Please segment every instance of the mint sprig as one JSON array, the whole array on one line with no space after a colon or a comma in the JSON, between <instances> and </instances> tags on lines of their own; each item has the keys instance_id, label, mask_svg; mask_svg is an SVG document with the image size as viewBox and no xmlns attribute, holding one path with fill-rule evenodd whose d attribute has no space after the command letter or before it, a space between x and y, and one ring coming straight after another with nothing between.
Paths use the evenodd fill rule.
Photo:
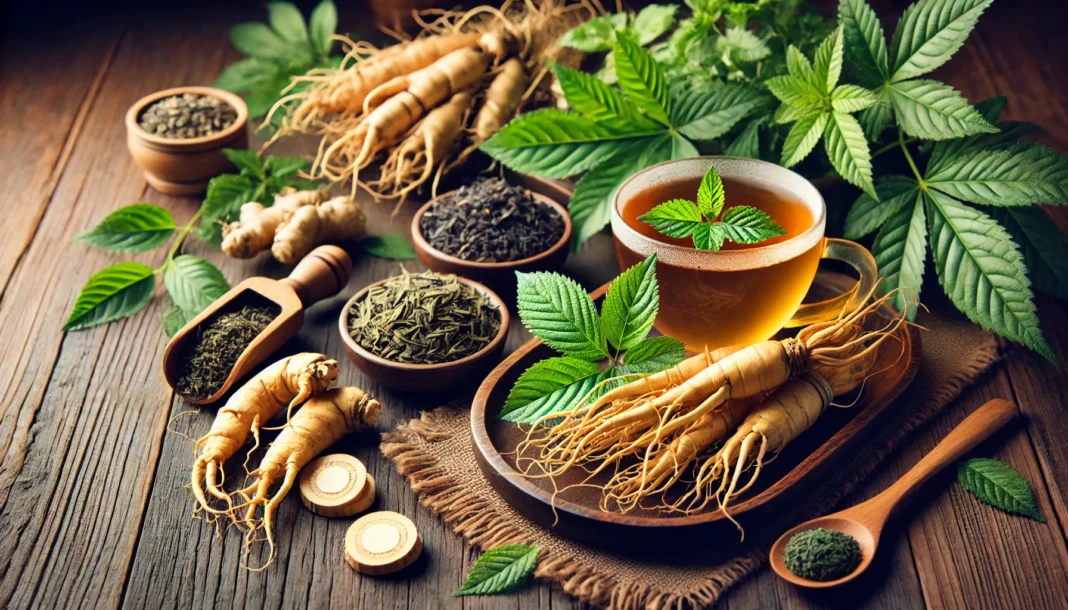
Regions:
<instances>
[{"instance_id":1,"label":"mint sprig","mask_svg":"<svg viewBox=\"0 0 1068 610\"><path fill-rule=\"evenodd\" d=\"M660 204L638 218L664 235L675 238L692 237L695 248L713 251L719 250L727 240L743 244L754 244L787 233L764 212L752 206L735 206L724 210L725 196L723 182L714 167L710 166L699 186L696 203L683 199L673 199Z\"/></svg>"}]
</instances>

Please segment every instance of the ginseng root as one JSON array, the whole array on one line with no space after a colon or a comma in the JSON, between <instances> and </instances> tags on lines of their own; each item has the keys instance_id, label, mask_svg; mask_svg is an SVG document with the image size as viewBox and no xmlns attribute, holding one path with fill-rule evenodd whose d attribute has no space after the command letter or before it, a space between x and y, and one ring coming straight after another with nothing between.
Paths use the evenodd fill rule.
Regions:
<instances>
[{"instance_id":1,"label":"ginseng root","mask_svg":"<svg viewBox=\"0 0 1068 610\"><path fill-rule=\"evenodd\" d=\"M495 134L509 121L513 118L523 98L527 85L527 75L523 63L516 57L505 62L488 87L481 107L475 117L470 143L449 167L460 165L483 143Z\"/></svg>"},{"instance_id":2,"label":"ginseng root","mask_svg":"<svg viewBox=\"0 0 1068 610\"><path fill-rule=\"evenodd\" d=\"M220 248L228 255L237 258L250 258L272 246L278 228L283 224L301 207L318 205L326 195L320 190L298 191L292 187L287 187L275 196L274 203L269 209L255 201L246 203L241 207L239 221L223 225L223 240Z\"/></svg>"},{"instance_id":3,"label":"ginseng root","mask_svg":"<svg viewBox=\"0 0 1068 610\"><path fill-rule=\"evenodd\" d=\"M317 246L333 241L354 237L363 233L366 227L366 218L360 205L347 197L337 197L315 205L298 208L285 223L279 226L270 249L275 259L284 264L295 264Z\"/></svg>"},{"instance_id":4,"label":"ginseng root","mask_svg":"<svg viewBox=\"0 0 1068 610\"><path fill-rule=\"evenodd\" d=\"M201 510L217 515L231 514L229 509L222 511L212 508L205 495L205 488L213 496L230 504L230 497L221 490L223 463L235 454L245 443L250 432L255 440L253 451L259 444L259 431L264 424L285 409L288 415L292 408L314 395L324 392L337 380L337 361L315 353L302 353L281 360L264 369L236 391L219 411L209 432L197 441L194 448L195 459L191 479L191 485L197 505L197 513Z\"/></svg>"}]
</instances>

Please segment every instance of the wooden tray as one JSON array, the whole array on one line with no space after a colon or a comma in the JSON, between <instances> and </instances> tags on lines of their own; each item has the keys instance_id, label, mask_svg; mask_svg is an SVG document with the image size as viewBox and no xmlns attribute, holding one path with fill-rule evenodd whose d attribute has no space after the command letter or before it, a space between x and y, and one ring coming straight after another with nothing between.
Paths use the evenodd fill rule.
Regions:
<instances>
[{"instance_id":1,"label":"wooden tray","mask_svg":"<svg viewBox=\"0 0 1068 610\"><path fill-rule=\"evenodd\" d=\"M490 373L478 389L472 405L471 418L476 460L491 485L512 507L535 522L562 535L598 547L629 551L655 551L692 548L695 540L733 542L738 540L737 530L718 509L687 516L637 508L625 514L600 511L601 490L587 487L570 489L554 496L553 479L525 479L515 471L513 451L526 434L514 424L496 419L516 378L532 364L556 353L536 339L521 346ZM745 526L758 526L809 491L862 450L869 433L886 420L887 408L916 375L920 351L919 336L915 329L903 324L896 333L898 341L885 341L873 370L881 371L867 380L857 404L848 409L829 408L812 428L806 431L763 469L757 485L732 507L731 515ZM848 277L820 272L813 290L840 290L848 287ZM580 480L580 473L566 473L554 481L559 489ZM607 284L591 294L596 301L606 293Z\"/></svg>"}]
</instances>

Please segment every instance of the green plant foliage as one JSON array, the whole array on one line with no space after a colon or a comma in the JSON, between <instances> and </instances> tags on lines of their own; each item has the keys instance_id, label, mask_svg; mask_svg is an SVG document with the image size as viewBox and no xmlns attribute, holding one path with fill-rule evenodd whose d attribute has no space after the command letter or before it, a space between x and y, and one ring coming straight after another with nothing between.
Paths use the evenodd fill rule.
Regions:
<instances>
[{"instance_id":1,"label":"green plant foliage","mask_svg":"<svg viewBox=\"0 0 1068 610\"><path fill-rule=\"evenodd\" d=\"M229 290L230 285L220 271L211 263L201 258L191 255L179 255L164 267L163 277L168 296L183 318L182 326L205 309L213 302ZM168 323L166 316L175 316L173 312L165 311L165 331Z\"/></svg>"},{"instance_id":2,"label":"green plant foliage","mask_svg":"<svg viewBox=\"0 0 1068 610\"><path fill-rule=\"evenodd\" d=\"M98 272L91 277L78 296L63 330L76 330L116 320L133 314L144 308L151 298L155 285L154 270L146 265L134 262L126 262L112 265Z\"/></svg>"},{"instance_id":3,"label":"green plant foliage","mask_svg":"<svg viewBox=\"0 0 1068 610\"><path fill-rule=\"evenodd\" d=\"M1033 491L1024 477L1009 465L998 460L986 458L973 458L958 464L958 480L962 486L982 502L1006 512L1025 516L1044 524L1048 522L1040 511L1035 500Z\"/></svg>"},{"instance_id":4,"label":"green plant foliage","mask_svg":"<svg viewBox=\"0 0 1068 610\"><path fill-rule=\"evenodd\" d=\"M400 234L386 234L375 236L369 236L359 240L359 248L365 253L381 258L392 260L412 260L416 258L414 250L409 240Z\"/></svg>"},{"instance_id":5,"label":"green plant foliage","mask_svg":"<svg viewBox=\"0 0 1068 610\"><path fill-rule=\"evenodd\" d=\"M535 568L540 551L540 547L521 544L499 546L488 550L481 555L470 570L462 587L452 595L456 596L479 595L494 595L516 591L529 584Z\"/></svg>"},{"instance_id":6,"label":"green plant foliage","mask_svg":"<svg viewBox=\"0 0 1068 610\"><path fill-rule=\"evenodd\" d=\"M111 213L98 223L94 228L75 237L72 241L118 252L141 252L153 249L163 244L176 231L175 221L169 212L159 206L143 203L138 203L120 208Z\"/></svg>"}]
</instances>

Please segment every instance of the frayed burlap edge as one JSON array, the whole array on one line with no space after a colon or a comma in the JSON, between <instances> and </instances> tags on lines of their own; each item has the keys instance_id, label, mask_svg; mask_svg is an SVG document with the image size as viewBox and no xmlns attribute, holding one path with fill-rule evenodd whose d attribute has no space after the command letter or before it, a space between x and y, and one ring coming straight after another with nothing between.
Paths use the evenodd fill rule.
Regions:
<instances>
[{"instance_id":1,"label":"frayed burlap edge","mask_svg":"<svg viewBox=\"0 0 1068 610\"><path fill-rule=\"evenodd\" d=\"M445 407L426 412L382 437L381 450L407 479L423 505L441 516L446 523L472 545L485 549L500 545L532 542L485 498L469 493L428 453L414 442L418 437L431 442L449 437L440 426L441 419L458 413L453 409ZM750 552L714 568L705 584L689 592L661 591L654 584L621 584L611 576L543 550L535 577L559 583L567 594L594 605L620 609L700 607L713 604L729 589L762 565L767 555L767 547L759 547ZM795 523L830 511L881 464L904 438L941 410L999 359L998 343L990 336L988 343L974 353L972 362L945 381L913 411L873 439L868 450L847 473L830 479L810 498L819 498L802 509L807 515L792 518ZM778 523L769 529L784 530L793 524Z\"/></svg>"}]
</instances>

